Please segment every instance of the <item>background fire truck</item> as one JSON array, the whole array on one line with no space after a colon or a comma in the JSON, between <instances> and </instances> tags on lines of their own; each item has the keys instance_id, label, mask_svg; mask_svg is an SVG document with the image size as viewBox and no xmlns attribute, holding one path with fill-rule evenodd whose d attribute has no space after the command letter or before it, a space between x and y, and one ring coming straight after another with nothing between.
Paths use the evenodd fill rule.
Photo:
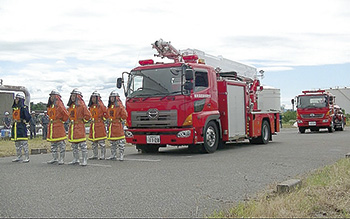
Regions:
<instances>
[{"instance_id":1,"label":"background fire truck","mask_svg":"<svg viewBox=\"0 0 350 219\"><path fill-rule=\"evenodd\" d=\"M248 139L251 143L266 144L272 139L272 135L279 131L279 111L262 111L258 109L257 92L263 89L257 77L256 68L225 59L213 57L198 50L187 49L180 53L168 42L160 40L151 45L158 51L157 57L172 59L173 63L155 62L151 59L139 61L140 66L133 69L130 73L124 72L122 78L117 79L117 88L123 86L126 97L126 107L128 114L126 134L126 142L134 144L145 153L158 151L159 147L187 145L191 148L200 149L205 152L210 153L215 152L218 147L223 145L227 142ZM123 80L126 73L128 78L126 87ZM207 63L210 59L211 64Z\"/></svg>"},{"instance_id":2,"label":"background fire truck","mask_svg":"<svg viewBox=\"0 0 350 219\"><path fill-rule=\"evenodd\" d=\"M297 96L297 123L300 133L305 133L306 128L312 131L318 131L323 128L327 128L330 133L336 130L343 131L346 123L345 117L340 107L335 104L335 96L330 93L323 90L317 90L313 91L302 91L303 94Z\"/></svg>"}]
</instances>

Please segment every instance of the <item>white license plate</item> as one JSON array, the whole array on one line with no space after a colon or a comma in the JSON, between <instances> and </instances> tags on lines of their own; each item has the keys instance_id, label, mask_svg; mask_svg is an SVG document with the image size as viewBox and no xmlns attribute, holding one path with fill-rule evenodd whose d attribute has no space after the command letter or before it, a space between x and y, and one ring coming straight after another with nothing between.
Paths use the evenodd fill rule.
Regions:
<instances>
[{"instance_id":1,"label":"white license plate","mask_svg":"<svg viewBox=\"0 0 350 219\"><path fill-rule=\"evenodd\" d=\"M160 144L160 135L147 135L146 138L146 142L149 144Z\"/></svg>"},{"instance_id":2,"label":"white license plate","mask_svg":"<svg viewBox=\"0 0 350 219\"><path fill-rule=\"evenodd\" d=\"M314 120L313 122L309 122L309 126L316 126L316 122Z\"/></svg>"}]
</instances>

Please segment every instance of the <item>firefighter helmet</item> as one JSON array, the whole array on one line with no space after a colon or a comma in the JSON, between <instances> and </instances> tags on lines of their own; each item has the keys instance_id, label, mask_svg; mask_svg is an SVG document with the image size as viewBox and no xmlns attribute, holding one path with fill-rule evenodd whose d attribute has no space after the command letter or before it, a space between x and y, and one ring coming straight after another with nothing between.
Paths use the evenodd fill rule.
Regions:
<instances>
[{"instance_id":1,"label":"firefighter helmet","mask_svg":"<svg viewBox=\"0 0 350 219\"><path fill-rule=\"evenodd\" d=\"M16 94L15 98L24 99L25 99L24 95L19 93L17 94Z\"/></svg>"},{"instance_id":2,"label":"firefighter helmet","mask_svg":"<svg viewBox=\"0 0 350 219\"><path fill-rule=\"evenodd\" d=\"M91 95L91 96L95 96L100 97L100 93L99 93L96 91L94 91Z\"/></svg>"},{"instance_id":3,"label":"firefighter helmet","mask_svg":"<svg viewBox=\"0 0 350 219\"><path fill-rule=\"evenodd\" d=\"M82 92L78 90L80 89L77 88L73 89L74 90L70 93L73 94L77 94L81 96L82 98Z\"/></svg>"},{"instance_id":4,"label":"firefighter helmet","mask_svg":"<svg viewBox=\"0 0 350 219\"><path fill-rule=\"evenodd\" d=\"M3 114L8 115L9 115L9 111L8 113L7 111Z\"/></svg>"},{"instance_id":5,"label":"firefighter helmet","mask_svg":"<svg viewBox=\"0 0 350 219\"><path fill-rule=\"evenodd\" d=\"M61 97L60 93L55 89L51 91L50 95L57 95Z\"/></svg>"},{"instance_id":6,"label":"firefighter helmet","mask_svg":"<svg viewBox=\"0 0 350 219\"><path fill-rule=\"evenodd\" d=\"M119 94L114 90L110 93L110 97L119 97Z\"/></svg>"}]
</instances>

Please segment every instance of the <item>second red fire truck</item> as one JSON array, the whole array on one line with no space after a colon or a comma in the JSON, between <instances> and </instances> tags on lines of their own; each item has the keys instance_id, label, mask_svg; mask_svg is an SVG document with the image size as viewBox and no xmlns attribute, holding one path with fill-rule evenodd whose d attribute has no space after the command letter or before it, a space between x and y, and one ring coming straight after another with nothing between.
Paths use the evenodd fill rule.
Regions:
<instances>
[{"instance_id":1,"label":"second red fire truck","mask_svg":"<svg viewBox=\"0 0 350 219\"><path fill-rule=\"evenodd\" d=\"M245 72L256 73L256 69L250 66L244 65L236 66L241 67L226 71L225 62L227 67L235 63L225 59L217 59L217 63L212 65L206 64L204 59L200 58L198 53L194 50L188 50L181 53L168 42L160 40L152 44L158 52L157 56L174 60L170 63L156 62L152 59L139 61L140 66L133 69L130 73L126 73L128 78L126 85L123 78L119 78L117 84L118 88L124 87L126 98L126 108L128 113L127 126L125 133L127 142L135 145L139 149L146 153L158 151L159 147L188 145L193 148L198 148L208 153L215 152L217 148L227 142L248 139L251 143L266 144L272 140L272 135L279 131L279 111L269 111L263 112L258 109L257 98L257 92L263 88L256 76L251 77Z\"/></svg>"},{"instance_id":2,"label":"second red fire truck","mask_svg":"<svg viewBox=\"0 0 350 219\"><path fill-rule=\"evenodd\" d=\"M315 90L311 91L303 91L301 95L298 95L296 99L297 113L297 122L298 128L300 133L305 133L306 129L310 129L312 131L318 131L321 129L328 129L328 132L332 132L335 130L339 130L343 132L346 121L342 111L340 107L335 104L335 96L330 93L323 90Z\"/></svg>"}]
</instances>

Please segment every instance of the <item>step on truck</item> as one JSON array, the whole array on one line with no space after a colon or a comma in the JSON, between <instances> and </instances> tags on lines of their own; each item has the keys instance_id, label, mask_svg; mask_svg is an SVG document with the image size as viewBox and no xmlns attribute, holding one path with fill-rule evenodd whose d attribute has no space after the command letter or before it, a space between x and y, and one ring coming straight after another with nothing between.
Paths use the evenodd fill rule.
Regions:
<instances>
[{"instance_id":1,"label":"step on truck","mask_svg":"<svg viewBox=\"0 0 350 219\"><path fill-rule=\"evenodd\" d=\"M301 94L296 97L297 117L297 122L298 128L300 133L304 133L308 128L311 131L318 131L321 129L327 129L331 133L337 130L344 131L345 122L345 117L340 107L335 104L335 96L329 92L320 89L318 90L310 90L302 91L303 94ZM292 103L294 102L292 99Z\"/></svg>"},{"instance_id":2,"label":"step on truck","mask_svg":"<svg viewBox=\"0 0 350 219\"><path fill-rule=\"evenodd\" d=\"M126 124L125 136L127 142L136 145L136 148L146 153L157 152L159 147L174 146L187 146L193 149L198 149L211 154L227 142L249 139L252 144L267 144L280 129L279 124L279 111L262 111L258 109L257 98L257 92L263 89L257 77L256 68L219 57L210 56L199 50L189 49L182 51L176 50L171 44L160 39L151 45L159 52L155 56L172 60L170 63L156 62L152 59L139 61L140 65L129 72L124 72L122 77L117 79L117 88L124 88L126 99L126 109L128 113Z\"/></svg>"}]
</instances>

